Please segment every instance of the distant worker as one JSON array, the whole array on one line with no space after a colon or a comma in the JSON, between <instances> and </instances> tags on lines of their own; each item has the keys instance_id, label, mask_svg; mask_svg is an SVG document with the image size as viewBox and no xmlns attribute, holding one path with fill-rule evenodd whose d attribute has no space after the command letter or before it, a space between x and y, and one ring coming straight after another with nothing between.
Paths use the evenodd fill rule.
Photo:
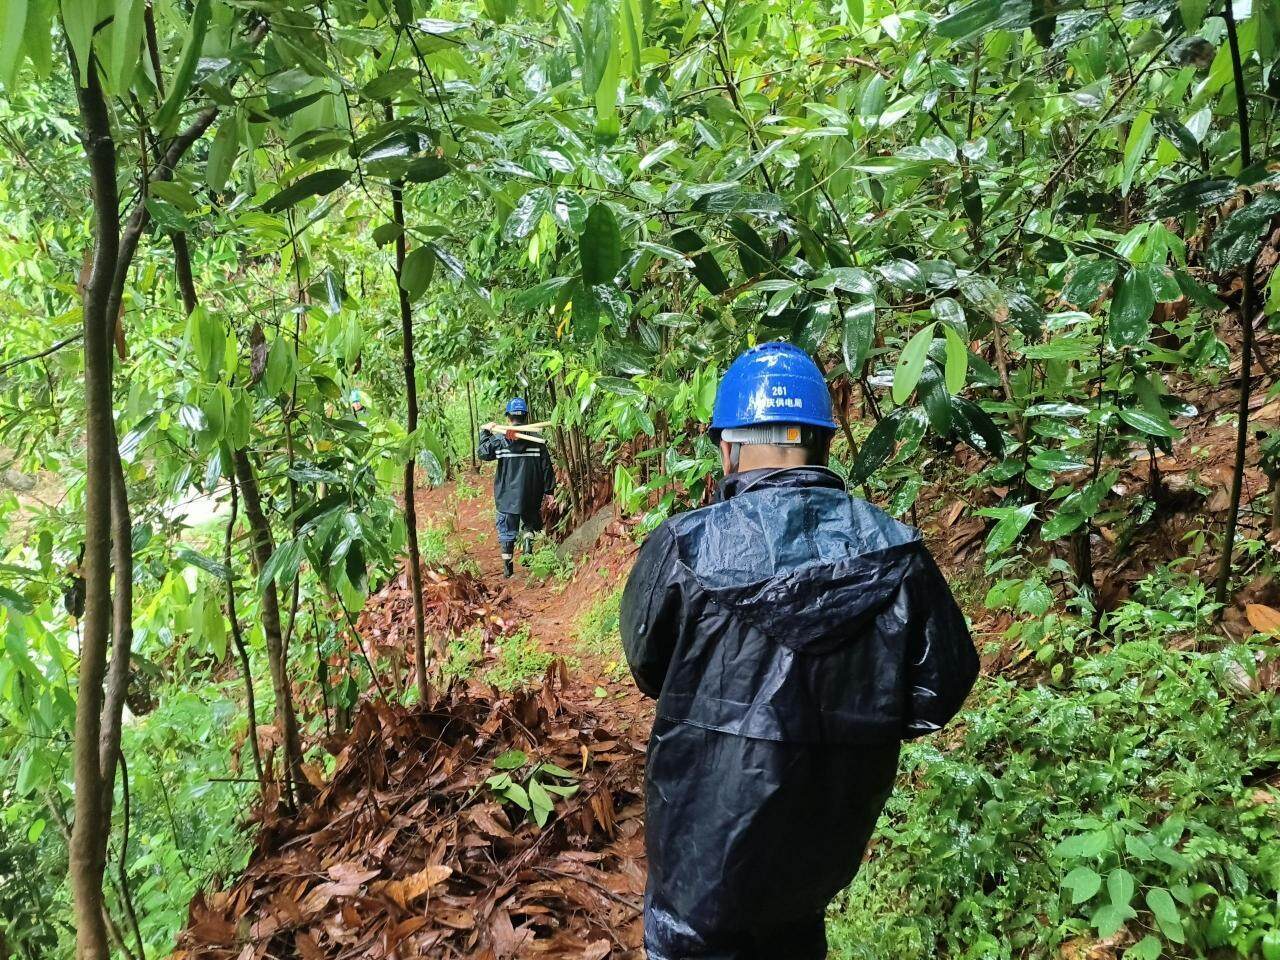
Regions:
<instances>
[{"instance_id":1,"label":"distant worker","mask_svg":"<svg viewBox=\"0 0 1280 960\"><path fill-rule=\"evenodd\" d=\"M823 912L832 898L853 879L895 778L901 741L936 732L956 714L976 679L979 662L964 619L919 533L847 493L841 479L826 467L835 424L825 378L807 354L785 342L756 345L736 359L719 384L709 435L719 447L724 473L717 503L670 518L648 536L621 599L621 634L629 664L639 689L658 700L646 771L648 877L643 935L649 960L822 960L827 954Z\"/></svg>"},{"instance_id":2,"label":"distant worker","mask_svg":"<svg viewBox=\"0 0 1280 960\"><path fill-rule=\"evenodd\" d=\"M484 460L497 460L494 487L496 523L506 578L513 576L516 539L521 539L523 563L531 553L534 534L542 529L541 510L543 498L554 492L556 480L547 444L530 431L541 428L520 429L528 422L528 406L522 398L513 398L506 404L507 428L500 431L497 424L486 424L481 431L477 455Z\"/></svg>"}]
</instances>

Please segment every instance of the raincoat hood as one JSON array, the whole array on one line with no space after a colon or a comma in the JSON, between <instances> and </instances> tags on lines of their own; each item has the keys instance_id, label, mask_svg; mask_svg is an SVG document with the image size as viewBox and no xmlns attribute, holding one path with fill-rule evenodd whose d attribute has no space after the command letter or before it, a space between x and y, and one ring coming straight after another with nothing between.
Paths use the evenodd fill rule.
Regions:
<instances>
[{"instance_id":1,"label":"raincoat hood","mask_svg":"<svg viewBox=\"0 0 1280 960\"><path fill-rule=\"evenodd\" d=\"M682 559L709 595L778 642L796 651L815 653L827 650L863 627L892 602L921 543L919 532L895 521L864 502L848 497L842 479L827 469L817 467L754 471L732 475L720 484L720 500L694 534L681 539ZM749 528L755 535L732 546L735 562L729 566L722 561L731 548L716 531L742 531Z\"/></svg>"}]
</instances>

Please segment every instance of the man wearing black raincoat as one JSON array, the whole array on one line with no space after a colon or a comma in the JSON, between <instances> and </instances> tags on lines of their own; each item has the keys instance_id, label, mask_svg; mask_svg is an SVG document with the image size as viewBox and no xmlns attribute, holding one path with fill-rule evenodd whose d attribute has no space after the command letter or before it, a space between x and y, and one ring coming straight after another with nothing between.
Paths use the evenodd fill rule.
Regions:
<instances>
[{"instance_id":1,"label":"man wearing black raincoat","mask_svg":"<svg viewBox=\"0 0 1280 960\"><path fill-rule=\"evenodd\" d=\"M522 564L526 562L531 551L534 534L542 529L541 511L543 498L553 493L556 483L554 469L546 443L522 437L520 427L527 422L528 408L524 398L512 398L505 407L509 427L505 432L497 433L489 429L482 429L477 452L481 460L497 460L494 482L495 520L506 578L513 576L516 539L521 539L523 552Z\"/></svg>"},{"instance_id":2,"label":"man wearing black raincoat","mask_svg":"<svg viewBox=\"0 0 1280 960\"><path fill-rule=\"evenodd\" d=\"M826 956L824 912L828 902L853 879L895 777L901 741L937 731L957 712L975 681L979 662L961 612L918 533L850 494L825 464L835 426L824 378L809 356L787 343L765 343L740 355L719 384L711 435L720 444L726 475L716 504L667 519L644 543L624 592L620 627L628 661L639 689L658 700L647 765L645 944L649 960L819 960Z\"/></svg>"}]
</instances>

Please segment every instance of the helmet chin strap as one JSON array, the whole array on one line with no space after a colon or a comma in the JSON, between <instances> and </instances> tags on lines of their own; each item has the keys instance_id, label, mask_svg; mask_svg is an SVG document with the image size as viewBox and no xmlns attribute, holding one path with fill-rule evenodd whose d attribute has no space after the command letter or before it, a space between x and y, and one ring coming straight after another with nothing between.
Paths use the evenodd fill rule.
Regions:
<instances>
[{"instance_id":1,"label":"helmet chin strap","mask_svg":"<svg viewBox=\"0 0 1280 960\"><path fill-rule=\"evenodd\" d=\"M730 443L729 464L730 468L728 472L729 475L736 474L739 469L742 443Z\"/></svg>"}]
</instances>

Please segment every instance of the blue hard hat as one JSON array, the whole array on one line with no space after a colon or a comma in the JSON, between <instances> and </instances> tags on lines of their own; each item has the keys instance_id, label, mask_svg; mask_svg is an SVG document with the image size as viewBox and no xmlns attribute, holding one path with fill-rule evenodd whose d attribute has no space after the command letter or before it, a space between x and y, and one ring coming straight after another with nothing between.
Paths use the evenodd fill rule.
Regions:
<instances>
[{"instance_id":1,"label":"blue hard hat","mask_svg":"<svg viewBox=\"0 0 1280 960\"><path fill-rule=\"evenodd\" d=\"M517 397L508 401L505 407L505 413L508 415L526 415L528 412L528 407L526 401L522 398Z\"/></svg>"},{"instance_id":2,"label":"blue hard hat","mask_svg":"<svg viewBox=\"0 0 1280 960\"><path fill-rule=\"evenodd\" d=\"M713 430L733 429L761 424L799 424L832 430L836 429L829 392L823 374L808 354L790 343L774 341L752 347L735 359L721 379L716 396L711 424Z\"/></svg>"}]
</instances>

